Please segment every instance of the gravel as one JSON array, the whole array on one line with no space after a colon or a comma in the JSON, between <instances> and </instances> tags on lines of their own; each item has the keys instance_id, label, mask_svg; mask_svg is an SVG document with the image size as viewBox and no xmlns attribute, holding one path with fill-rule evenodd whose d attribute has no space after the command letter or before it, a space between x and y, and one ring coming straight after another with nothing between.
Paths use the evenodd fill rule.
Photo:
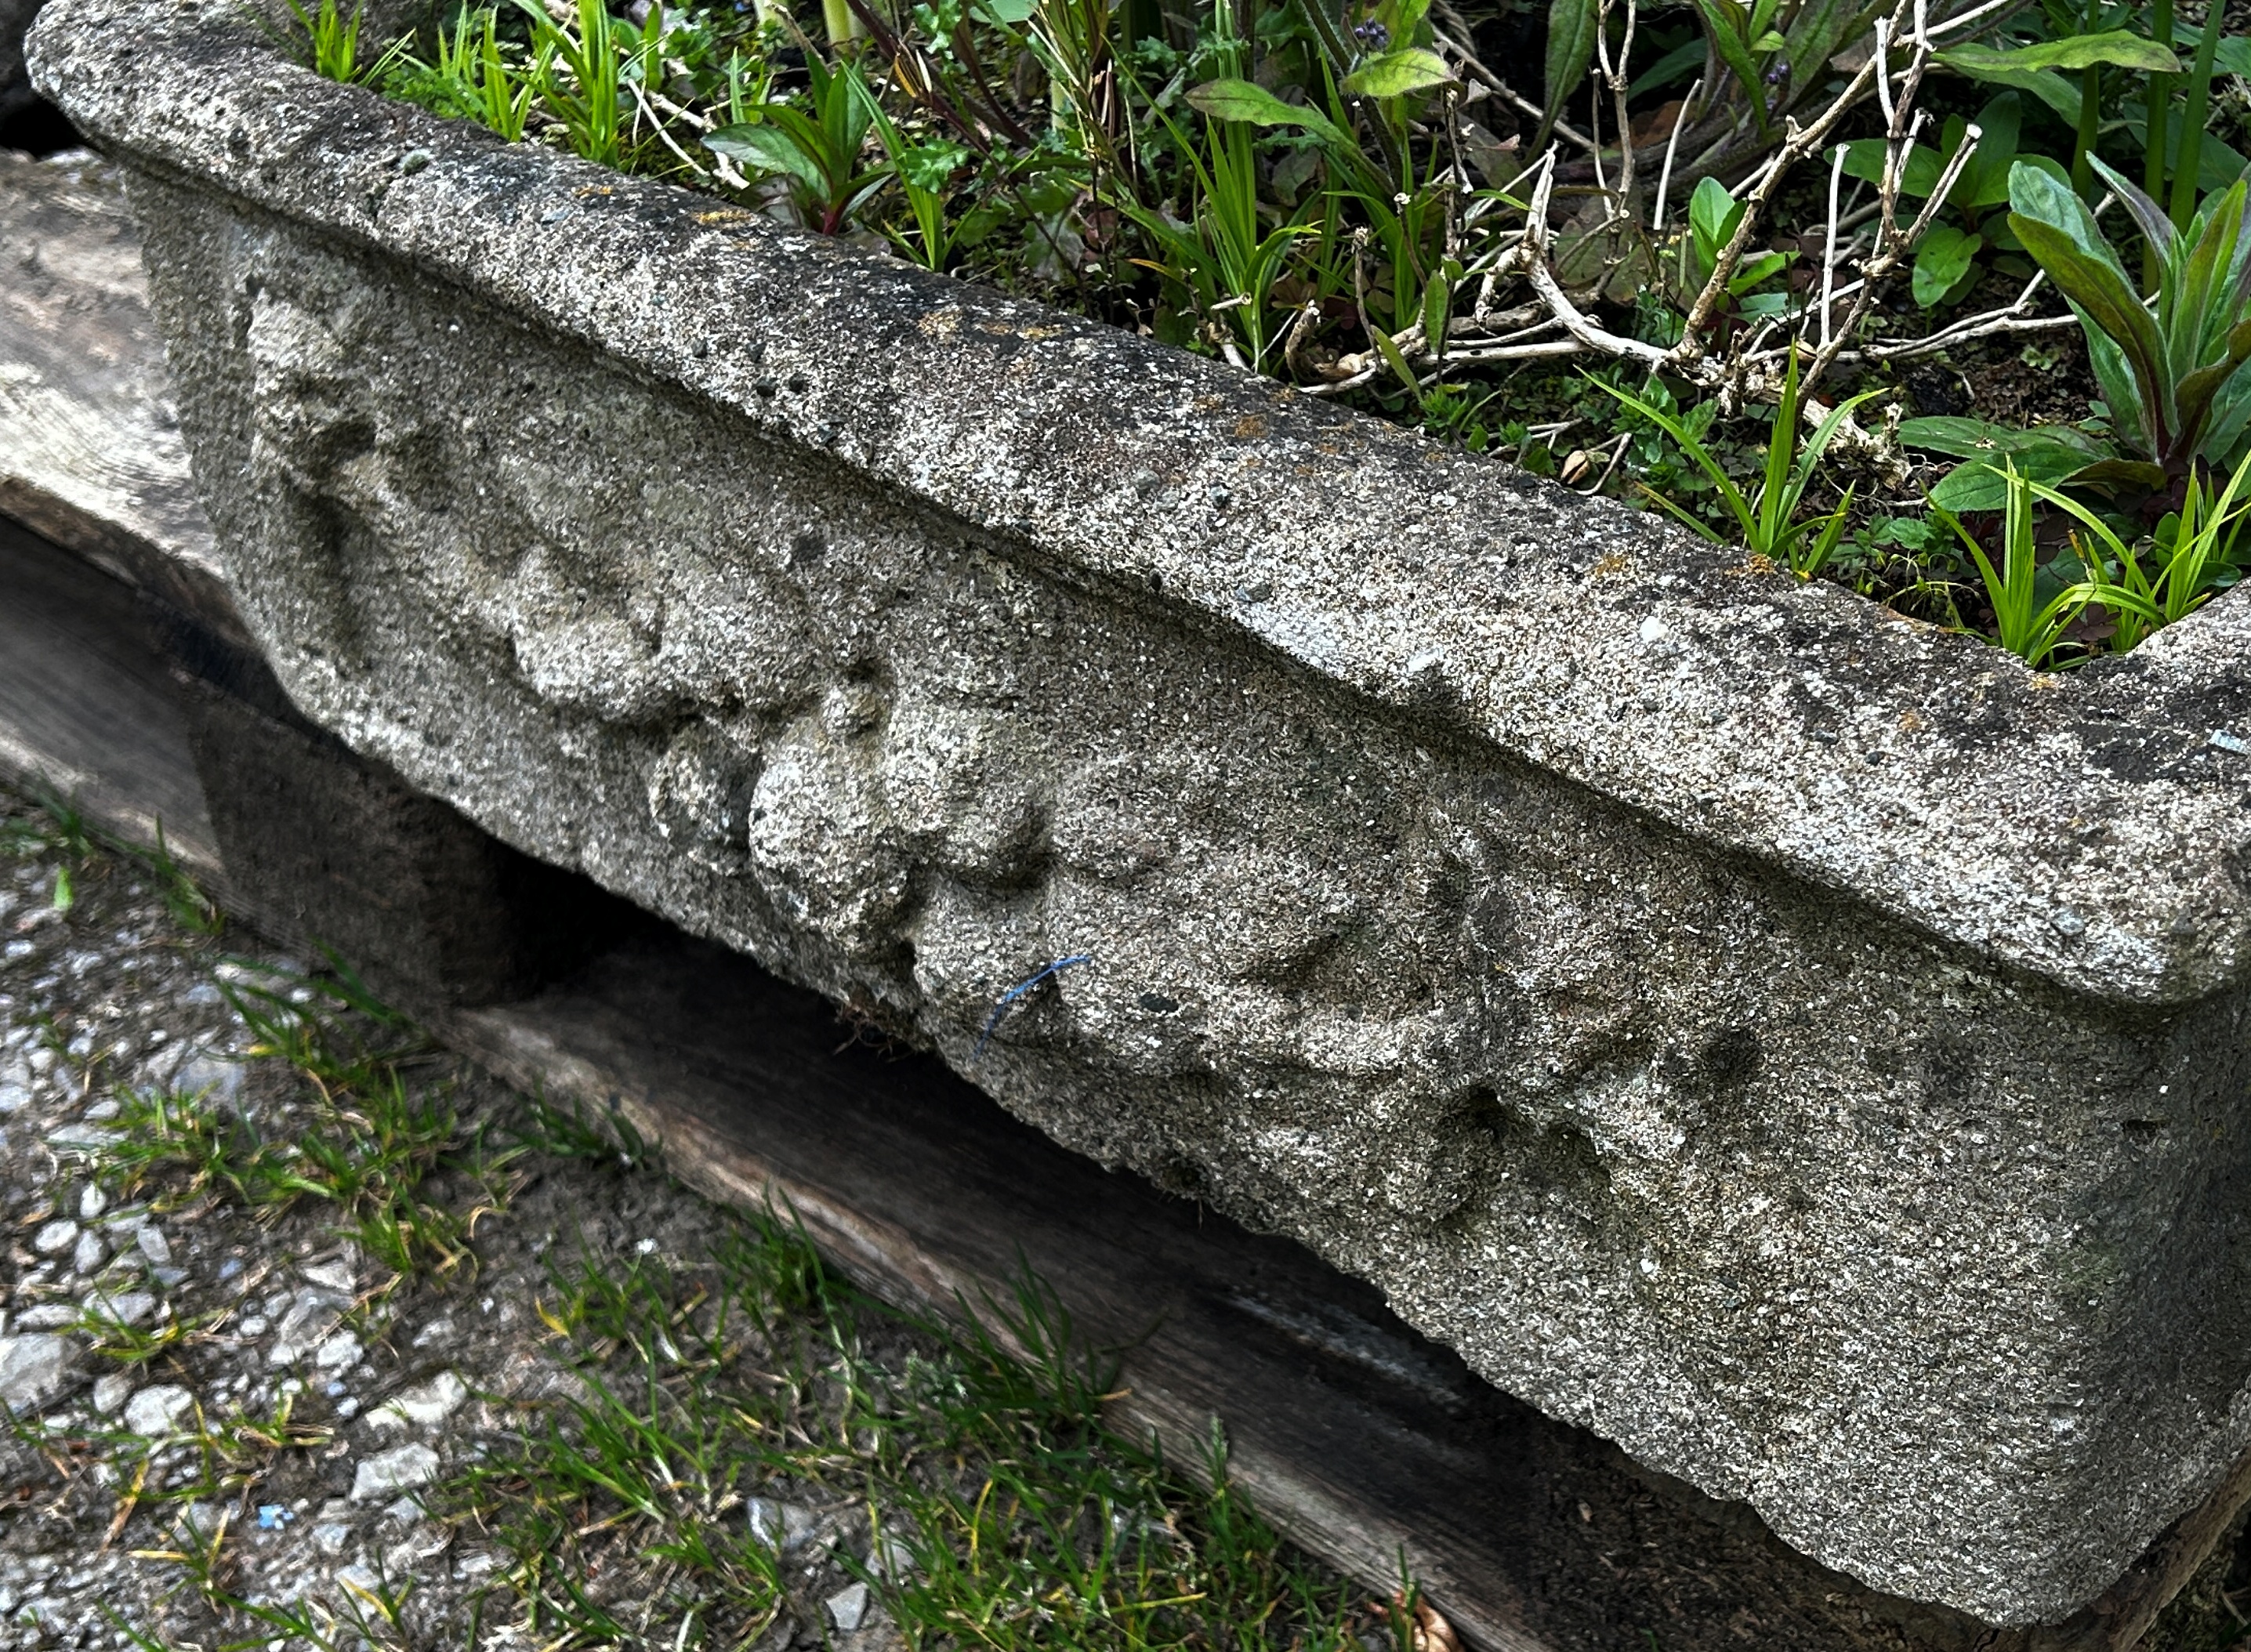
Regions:
<instances>
[{"instance_id":1,"label":"gravel","mask_svg":"<svg viewBox=\"0 0 2251 1652\"><path fill-rule=\"evenodd\" d=\"M553 1351L533 1307L558 1257L701 1254L728 1219L661 1177L544 1155L511 1185L506 1209L479 1218L472 1254L450 1279L391 1274L315 1199L267 1221L210 1189L173 1211L104 1189L95 1172L120 1140L120 1099L157 1085L206 1094L270 1137L287 1138L304 1084L282 1061L253 1057L251 1033L221 988L301 971L301 962L238 930L212 944L181 931L142 867L100 855L79 867L70 910L52 906L55 859L0 846L0 1400L27 1425L0 1438L0 1648L132 1646L125 1625L174 1652L260 1641L256 1624L212 1612L174 1556L214 1542L225 1588L239 1599L348 1616L358 1591L409 1593L397 1645L455 1649L481 1611L481 1648L538 1645L506 1625L505 1555L460 1510L433 1515L437 1493L502 1443L524 1439L578 1379ZM842 1617L830 1603L851 1593L845 1561L867 1552L866 1528L761 1498L793 1561L790 1613L759 1644L771 1652L797 1641L870 1652L900 1643L878 1605ZM523 1103L458 1063L433 1056L414 1076L448 1093L466 1122L502 1116ZM80 1322L95 1310L112 1321L106 1351ZM424 1192L434 1199L467 1197L441 1170ZM285 1449L246 1444L230 1428L288 1438ZM0 791L0 831L31 813ZM127 1334L155 1346L143 1358L123 1358Z\"/></svg>"}]
</instances>

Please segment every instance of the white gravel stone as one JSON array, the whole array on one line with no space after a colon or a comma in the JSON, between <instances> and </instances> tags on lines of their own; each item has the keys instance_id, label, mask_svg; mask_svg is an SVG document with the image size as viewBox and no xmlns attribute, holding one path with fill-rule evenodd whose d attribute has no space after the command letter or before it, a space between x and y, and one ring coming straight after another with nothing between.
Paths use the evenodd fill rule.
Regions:
<instances>
[{"instance_id":1,"label":"white gravel stone","mask_svg":"<svg viewBox=\"0 0 2251 1652\"><path fill-rule=\"evenodd\" d=\"M756 1496L748 1499L746 1519L752 1535L785 1555L805 1545L818 1531L819 1518L812 1510L794 1503Z\"/></svg>"},{"instance_id":2,"label":"white gravel stone","mask_svg":"<svg viewBox=\"0 0 2251 1652\"><path fill-rule=\"evenodd\" d=\"M157 1438L173 1434L194 1406L194 1396L188 1389L176 1385L159 1385L141 1390L128 1401L124 1409L124 1422L130 1430L145 1437Z\"/></svg>"},{"instance_id":3,"label":"white gravel stone","mask_svg":"<svg viewBox=\"0 0 2251 1652\"><path fill-rule=\"evenodd\" d=\"M107 1207L107 1195L97 1184L89 1183L81 1192L79 1202L80 1217L82 1221L91 1221L102 1215Z\"/></svg>"},{"instance_id":4,"label":"white gravel stone","mask_svg":"<svg viewBox=\"0 0 2251 1652\"><path fill-rule=\"evenodd\" d=\"M113 1318L128 1326L137 1326L149 1319L156 1309L156 1298L148 1291L128 1290L104 1298L97 1298L98 1305Z\"/></svg>"},{"instance_id":5,"label":"white gravel stone","mask_svg":"<svg viewBox=\"0 0 2251 1652\"><path fill-rule=\"evenodd\" d=\"M199 1054L183 1064L175 1084L180 1091L225 1102L232 1102L239 1096L245 1071L239 1063L218 1058L207 1054Z\"/></svg>"},{"instance_id":6,"label":"white gravel stone","mask_svg":"<svg viewBox=\"0 0 2251 1652\"><path fill-rule=\"evenodd\" d=\"M348 1371L360 1363L363 1357L362 1344L357 1336L348 1331L338 1331L323 1341L314 1352L314 1365L321 1372L332 1375Z\"/></svg>"},{"instance_id":7,"label":"white gravel stone","mask_svg":"<svg viewBox=\"0 0 2251 1652\"><path fill-rule=\"evenodd\" d=\"M869 1603L869 1590L865 1584L855 1583L827 1599L825 1607L836 1630L842 1633L852 1633L859 1628L867 1614Z\"/></svg>"},{"instance_id":8,"label":"white gravel stone","mask_svg":"<svg viewBox=\"0 0 2251 1652\"><path fill-rule=\"evenodd\" d=\"M278 1366L296 1363L305 1350L320 1345L336 1328L350 1300L329 1290L308 1287L296 1293L276 1330L276 1340L267 1354L269 1364Z\"/></svg>"},{"instance_id":9,"label":"white gravel stone","mask_svg":"<svg viewBox=\"0 0 2251 1652\"><path fill-rule=\"evenodd\" d=\"M60 1392L69 1379L73 1350L65 1337L48 1334L22 1334L0 1338L0 1403L18 1413L46 1401Z\"/></svg>"},{"instance_id":10,"label":"white gravel stone","mask_svg":"<svg viewBox=\"0 0 2251 1652\"><path fill-rule=\"evenodd\" d=\"M92 1399L93 1407L97 1414L107 1416L117 1412L132 1392L132 1378L124 1372L109 1372L98 1379L94 1386Z\"/></svg>"},{"instance_id":11,"label":"white gravel stone","mask_svg":"<svg viewBox=\"0 0 2251 1652\"><path fill-rule=\"evenodd\" d=\"M356 1269L348 1262L339 1259L322 1263L306 1265L298 1270L304 1279L315 1285L345 1296L351 1296L357 1290Z\"/></svg>"},{"instance_id":12,"label":"white gravel stone","mask_svg":"<svg viewBox=\"0 0 2251 1652\"><path fill-rule=\"evenodd\" d=\"M426 1445L413 1442L358 1462L350 1497L355 1502L365 1502L427 1484L438 1476L440 1464L437 1453Z\"/></svg>"},{"instance_id":13,"label":"white gravel stone","mask_svg":"<svg viewBox=\"0 0 2251 1652\"><path fill-rule=\"evenodd\" d=\"M99 1235L89 1228L80 1233L73 1250L73 1267L80 1275L91 1275L98 1271L107 1258L107 1248Z\"/></svg>"},{"instance_id":14,"label":"white gravel stone","mask_svg":"<svg viewBox=\"0 0 2251 1652\"><path fill-rule=\"evenodd\" d=\"M32 1248L38 1254L51 1255L59 1254L73 1248L80 1231L78 1223L67 1219L59 1219L43 1225L33 1237Z\"/></svg>"},{"instance_id":15,"label":"white gravel stone","mask_svg":"<svg viewBox=\"0 0 2251 1652\"><path fill-rule=\"evenodd\" d=\"M144 1222L139 1227L136 1235L137 1247L153 1265L169 1266L172 1261L172 1252L166 1236L154 1222Z\"/></svg>"},{"instance_id":16,"label":"white gravel stone","mask_svg":"<svg viewBox=\"0 0 2251 1652\"><path fill-rule=\"evenodd\" d=\"M432 1427L444 1421L466 1400L469 1389L461 1378L450 1370L416 1387L403 1392L369 1414L370 1426L384 1428L399 1428L411 1425Z\"/></svg>"}]
</instances>

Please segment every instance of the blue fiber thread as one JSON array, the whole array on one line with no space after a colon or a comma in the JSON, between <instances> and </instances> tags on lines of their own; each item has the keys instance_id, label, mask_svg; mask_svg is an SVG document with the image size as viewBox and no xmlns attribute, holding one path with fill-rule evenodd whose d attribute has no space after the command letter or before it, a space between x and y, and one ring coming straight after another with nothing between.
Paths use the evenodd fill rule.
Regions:
<instances>
[{"instance_id":1,"label":"blue fiber thread","mask_svg":"<svg viewBox=\"0 0 2251 1652\"><path fill-rule=\"evenodd\" d=\"M1028 993L1045 980L1056 976L1067 968L1093 962L1091 955L1077 954L1061 957L1050 963L1035 974L1009 989L996 1004L984 1027L973 1054L973 1061L981 1059L982 1053L1012 1004Z\"/></svg>"}]
</instances>

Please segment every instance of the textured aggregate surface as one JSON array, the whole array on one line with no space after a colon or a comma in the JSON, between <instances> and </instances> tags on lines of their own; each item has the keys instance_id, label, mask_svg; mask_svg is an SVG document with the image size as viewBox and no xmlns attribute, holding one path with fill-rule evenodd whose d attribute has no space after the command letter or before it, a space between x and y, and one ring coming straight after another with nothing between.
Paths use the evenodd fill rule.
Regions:
<instances>
[{"instance_id":1,"label":"textured aggregate surface","mask_svg":"<svg viewBox=\"0 0 2251 1652\"><path fill-rule=\"evenodd\" d=\"M1056 1138L1310 1243L1503 1386L1763 1517L1791 1544L1881 1588L2012 1623L2059 1620L2099 1593L2251 1442L2242 1011L2246 613L2227 600L2120 662L2061 682L1984 647L1687 543L1636 516L1146 343L311 81L179 7L59 0L32 45L36 73L86 128L128 160L196 467L248 619L306 710L487 826L928 1043ZM982 1037L999 998L1063 958L997 1032Z\"/></svg>"}]
</instances>

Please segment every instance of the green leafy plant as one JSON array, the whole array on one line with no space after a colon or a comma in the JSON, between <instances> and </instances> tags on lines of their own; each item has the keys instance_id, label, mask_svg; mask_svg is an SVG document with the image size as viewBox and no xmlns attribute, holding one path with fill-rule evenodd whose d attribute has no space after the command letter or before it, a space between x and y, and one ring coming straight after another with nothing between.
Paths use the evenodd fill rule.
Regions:
<instances>
[{"instance_id":1,"label":"green leafy plant","mask_svg":"<svg viewBox=\"0 0 2251 1652\"><path fill-rule=\"evenodd\" d=\"M866 103L871 125L889 160L892 174L908 205L913 227L911 233L890 230L893 240L908 256L932 271L944 270L963 232L948 218L948 190L952 178L971 158L969 150L959 142L943 139L911 142L871 93Z\"/></svg>"},{"instance_id":2,"label":"green leafy plant","mask_svg":"<svg viewBox=\"0 0 2251 1652\"><path fill-rule=\"evenodd\" d=\"M2011 170L2019 160L2022 102L2015 91L2004 91L1988 101L1971 122L1957 114L1945 118L1937 145L1908 144L1897 184L1901 197L1924 200L1935 191L1975 125L1980 135L1943 204L1950 218L1929 229L1916 247L1911 278L1912 296L1925 309L1960 301L1986 273L1980 254L2020 255L2024 251L2005 221ZM1844 173L1870 183L1880 182L1886 163L1886 141L1869 137L1845 144ZM2061 164L2044 156L2023 156L2024 163L2041 169L2067 185L2069 175ZM2019 258L2012 271L2029 275L2031 268Z\"/></svg>"},{"instance_id":3,"label":"green leafy plant","mask_svg":"<svg viewBox=\"0 0 2251 1652\"><path fill-rule=\"evenodd\" d=\"M648 40L637 39L632 28L613 17L602 0L578 0L576 30L560 24L532 0L516 0L533 32L533 53L525 73L541 109L559 122L573 151L591 162L622 169L631 163L636 148L627 81L640 72L641 60L661 24L653 20Z\"/></svg>"},{"instance_id":4,"label":"green leafy plant","mask_svg":"<svg viewBox=\"0 0 2251 1652\"><path fill-rule=\"evenodd\" d=\"M364 0L346 17L336 0L321 0L317 10L308 10L301 0L285 0L295 29L287 40L309 68L323 78L346 84L381 83L405 58L410 41L402 38L372 60L362 60L359 45L364 17Z\"/></svg>"},{"instance_id":5,"label":"green leafy plant","mask_svg":"<svg viewBox=\"0 0 2251 1652\"><path fill-rule=\"evenodd\" d=\"M855 64L847 58L832 68L809 50L805 55L811 114L782 100L769 99L750 107L748 120L712 131L703 139L706 147L761 176L783 179L794 212L806 225L825 234L842 234L856 211L880 190L894 170L889 161L873 167L863 164L863 152L876 124L874 98Z\"/></svg>"},{"instance_id":6,"label":"green leafy plant","mask_svg":"<svg viewBox=\"0 0 2251 1652\"><path fill-rule=\"evenodd\" d=\"M1934 505L1933 511L1965 546L1979 574L1994 617L1996 642L2036 670L2046 669L2066 641L2068 629L2087 606L2092 591L2085 582L2074 583L2044 598L2033 519L2034 487L2005 460L2003 473L2005 490L2001 562L1998 569L1982 543L1955 514Z\"/></svg>"},{"instance_id":7,"label":"green leafy plant","mask_svg":"<svg viewBox=\"0 0 2251 1652\"><path fill-rule=\"evenodd\" d=\"M1792 352L1769 440L1763 480L1755 494L1745 495L1695 428L1650 400L1590 377L1590 382L1664 431L1707 475L1734 517L1746 549L1808 579L1820 570L1837 546L1848 519L1852 491L1832 512L1801 517L1800 508L1820 458L1854 408L1877 393L1870 391L1840 403L1823 418L1800 452L1797 442L1801 411L1796 353ZM1700 535L1716 543L1721 538L1707 522L1653 490L1649 498Z\"/></svg>"},{"instance_id":8,"label":"green leafy plant","mask_svg":"<svg viewBox=\"0 0 2251 1652\"><path fill-rule=\"evenodd\" d=\"M2011 171L2011 228L2064 295L2082 323L2094 371L2102 387L2116 436L2135 457L2097 463L2066 479L2159 488L2180 479L2199 461L2222 463L2251 418L2251 384L2237 371L2251 355L2251 235L2246 234L2246 185L2241 181L2208 198L2184 231L2178 231L2155 201L2099 159L2095 169L2126 205L2156 253L2159 276L2154 314L2134 289L2118 254L2078 195L2040 169L2019 162Z\"/></svg>"},{"instance_id":9,"label":"green leafy plant","mask_svg":"<svg viewBox=\"0 0 2251 1652\"><path fill-rule=\"evenodd\" d=\"M501 39L496 11L464 10L457 16L452 31L437 32L435 62L412 60L396 89L398 93L447 116L474 120L510 142L523 139L537 87Z\"/></svg>"},{"instance_id":10,"label":"green leafy plant","mask_svg":"<svg viewBox=\"0 0 2251 1652\"><path fill-rule=\"evenodd\" d=\"M2129 544L2103 519L2083 504L2045 485L2026 481L2027 490L2074 517L2088 539L2076 542L2089 577L2081 592L2109 611L2118 627L2109 644L2114 652L2125 653L2151 632L2185 617L2241 577L2244 524L2251 508L2251 455L2246 458L2216 492L2204 475L2189 477L2182 507L2159 522L2148 545L2140 551Z\"/></svg>"},{"instance_id":11,"label":"green leafy plant","mask_svg":"<svg viewBox=\"0 0 2251 1652\"><path fill-rule=\"evenodd\" d=\"M1718 179L1707 176L1700 181L1691 196L1688 211L1689 233L1682 239L1680 288L1683 304L1704 286L1748 213L1748 204L1735 198ZM1727 283L1726 293L1735 313L1749 319L1780 315L1787 307L1788 294L1780 292L1759 293L1755 290L1789 266L1792 254L1770 250L1742 258Z\"/></svg>"}]
</instances>

